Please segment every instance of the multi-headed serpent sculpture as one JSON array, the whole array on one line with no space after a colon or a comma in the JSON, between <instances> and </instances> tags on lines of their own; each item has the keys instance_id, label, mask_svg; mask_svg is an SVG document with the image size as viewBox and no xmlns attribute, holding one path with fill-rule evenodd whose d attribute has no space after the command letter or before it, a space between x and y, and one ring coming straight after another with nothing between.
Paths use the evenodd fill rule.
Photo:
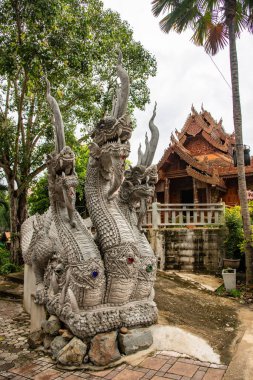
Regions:
<instances>
[{"instance_id":1,"label":"multi-headed serpent sculpture","mask_svg":"<svg viewBox=\"0 0 253 380\"><path fill-rule=\"evenodd\" d=\"M124 171L125 161L130 151L129 141L132 131L131 122L126 112L129 92L129 77L122 65L121 52L118 59L117 71L121 84L111 116L104 117L94 129L91 135L93 141L90 146L90 157L87 171L86 186L86 200L91 220L96 230L96 239L94 240L75 208L75 190L78 182L75 170L75 157L71 149L65 144L64 127L59 107L56 101L50 94L50 85L47 80L47 99L54 116L55 140L55 151L47 156L50 205L49 209L44 215L31 217L22 225L22 249L25 263L31 265L35 274L37 287L36 302L44 305L50 314L58 316L75 335L81 338L89 337L124 326L128 327L145 326L155 323L157 319L157 309L153 299L154 295L153 286L156 270L156 258L141 228L141 221L146 209L147 198L154 195L154 185L157 180L156 167L151 165L158 140L158 128L154 125L155 109L150 122L151 140L146 139L146 150L144 154L139 149L139 162L136 166Z\"/></svg>"}]
</instances>

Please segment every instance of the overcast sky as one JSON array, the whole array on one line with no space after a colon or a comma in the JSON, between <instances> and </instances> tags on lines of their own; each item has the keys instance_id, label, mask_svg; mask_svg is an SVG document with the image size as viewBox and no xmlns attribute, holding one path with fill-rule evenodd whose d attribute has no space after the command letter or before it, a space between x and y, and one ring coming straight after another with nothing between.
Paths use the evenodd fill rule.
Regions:
<instances>
[{"instance_id":1,"label":"overcast sky","mask_svg":"<svg viewBox=\"0 0 253 380\"><path fill-rule=\"evenodd\" d=\"M148 84L151 94L151 103L147 105L145 111L136 111L137 127L131 140L131 151L130 159L134 165L137 161L137 151L140 142L144 142L144 136L148 128L148 123L152 113L154 102L157 101L157 116L155 121L160 131L160 139L154 162L155 164L160 159L169 142L171 132L176 129L181 130L193 104L197 111L200 111L202 102L205 109L210 112L217 121L222 117L225 130L229 133L233 133L232 105L231 90L226 83L210 58L204 51L202 47L197 47L190 41L191 31L179 35L173 32L168 35L162 32L159 27L159 20L152 15L151 8L151 0L103 0L105 8L109 8L120 13L122 20L127 20L134 32L134 39L141 42L144 47L155 56L158 64L157 76L149 80ZM253 77L252 73L253 55L253 36L244 31L237 43L241 100L244 137L244 143L251 146L251 154L253 154L253 96ZM219 52L213 59L230 84L229 57L228 46L224 51Z\"/></svg>"}]
</instances>

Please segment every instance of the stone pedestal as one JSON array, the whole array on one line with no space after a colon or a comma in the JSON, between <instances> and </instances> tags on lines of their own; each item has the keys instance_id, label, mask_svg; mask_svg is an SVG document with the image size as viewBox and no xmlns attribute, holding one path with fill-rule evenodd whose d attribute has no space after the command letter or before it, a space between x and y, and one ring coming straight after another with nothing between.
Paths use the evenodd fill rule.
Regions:
<instances>
[{"instance_id":1,"label":"stone pedestal","mask_svg":"<svg viewBox=\"0 0 253 380\"><path fill-rule=\"evenodd\" d=\"M30 332L36 331L41 329L41 324L46 318L46 314L44 305L39 305L34 303L32 299L31 306L31 317Z\"/></svg>"},{"instance_id":2,"label":"stone pedestal","mask_svg":"<svg viewBox=\"0 0 253 380\"><path fill-rule=\"evenodd\" d=\"M23 305L25 310L31 317L31 321L30 330L31 332L36 331L41 329L41 322L46 319L46 315L45 308L43 305L39 305L34 303L34 297L36 290L36 285L35 276L31 265L25 264L24 269L24 292Z\"/></svg>"},{"instance_id":3,"label":"stone pedestal","mask_svg":"<svg viewBox=\"0 0 253 380\"><path fill-rule=\"evenodd\" d=\"M126 334L124 333L120 333L118 339L120 352L124 354L125 355L130 355L136 352L147 349L148 348L152 345L153 341L152 332L148 329L132 329L134 330L129 330Z\"/></svg>"},{"instance_id":4,"label":"stone pedestal","mask_svg":"<svg viewBox=\"0 0 253 380\"><path fill-rule=\"evenodd\" d=\"M35 294L36 289L36 285L35 276L31 265L25 264L24 269L24 293L23 304L25 311L29 314L31 314L31 305L34 303L32 295Z\"/></svg>"}]
</instances>

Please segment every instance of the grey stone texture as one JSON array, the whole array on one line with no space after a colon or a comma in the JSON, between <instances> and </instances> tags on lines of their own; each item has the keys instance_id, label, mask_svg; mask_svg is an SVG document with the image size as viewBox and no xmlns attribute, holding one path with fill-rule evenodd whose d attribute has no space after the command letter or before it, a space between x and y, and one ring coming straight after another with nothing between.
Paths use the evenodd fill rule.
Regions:
<instances>
[{"instance_id":1,"label":"grey stone texture","mask_svg":"<svg viewBox=\"0 0 253 380\"><path fill-rule=\"evenodd\" d=\"M69 340L60 336L56 336L52 341L50 346L52 354L53 357L56 358L61 350L66 346Z\"/></svg>"},{"instance_id":2,"label":"grey stone texture","mask_svg":"<svg viewBox=\"0 0 253 380\"><path fill-rule=\"evenodd\" d=\"M34 349L42 345L44 336L43 332L40 330L36 331L31 332L27 339L29 347L33 349Z\"/></svg>"},{"instance_id":3,"label":"grey stone texture","mask_svg":"<svg viewBox=\"0 0 253 380\"><path fill-rule=\"evenodd\" d=\"M41 328L44 333L54 336L58 335L59 330L61 327L61 325L59 319L55 316L50 316L48 320L44 320L41 324Z\"/></svg>"},{"instance_id":4,"label":"grey stone texture","mask_svg":"<svg viewBox=\"0 0 253 380\"><path fill-rule=\"evenodd\" d=\"M67 329L62 329L60 330L59 331L59 332L62 337L67 339L70 340L74 337L72 333Z\"/></svg>"},{"instance_id":5,"label":"grey stone texture","mask_svg":"<svg viewBox=\"0 0 253 380\"><path fill-rule=\"evenodd\" d=\"M53 340L56 339L53 336L46 334L43 339L43 345L45 349L49 349Z\"/></svg>"},{"instance_id":6,"label":"grey stone texture","mask_svg":"<svg viewBox=\"0 0 253 380\"><path fill-rule=\"evenodd\" d=\"M112 362L118 360L121 356L117 344L117 332L113 331L113 332L101 334L96 335L92 340L90 349L89 354L90 361L94 364L99 366L103 366L107 365Z\"/></svg>"},{"instance_id":7,"label":"grey stone texture","mask_svg":"<svg viewBox=\"0 0 253 380\"><path fill-rule=\"evenodd\" d=\"M146 329L133 329L135 330L130 330L125 334L120 333L118 339L120 352L126 355L129 355L141 350L147 349L151 346L153 342L153 338L151 333L150 330Z\"/></svg>"},{"instance_id":8,"label":"grey stone texture","mask_svg":"<svg viewBox=\"0 0 253 380\"><path fill-rule=\"evenodd\" d=\"M83 363L87 350L87 346L84 342L79 339L75 337L73 339L60 350L57 357L57 361L61 364L66 365L80 365Z\"/></svg>"}]
</instances>

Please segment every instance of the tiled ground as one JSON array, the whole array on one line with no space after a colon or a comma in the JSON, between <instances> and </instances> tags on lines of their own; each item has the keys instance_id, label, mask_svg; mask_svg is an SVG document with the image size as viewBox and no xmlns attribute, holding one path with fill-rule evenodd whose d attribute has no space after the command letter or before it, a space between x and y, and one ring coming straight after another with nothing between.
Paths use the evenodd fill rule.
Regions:
<instances>
[{"instance_id":1,"label":"tiled ground","mask_svg":"<svg viewBox=\"0 0 253 380\"><path fill-rule=\"evenodd\" d=\"M24 312L22 307L20 303L15 303L15 314L13 314L13 303L1 301L0 310L1 308L0 317L0 372L10 369L16 365L24 363L33 359L37 357L37 353L29 350L27 341L27 337L29 333L29 325L30 323L28 315Z\"/></svg>"},{"instance_id":2,"label":"tiled ground","mask_svg":"<svg viewBox=\"0 0 253 380\"><path fill-rule=\"evenodd\" d=\"M15 314L12 310L8 310L8 303L1 302L0 331L0 380L12 379L13 380L29 379L42 380L58 380L62 379L75 380L87 379L92 380L112 379L115 380L137 380L141 379L146 380L160 380L164 379L175 380L221 380L227 367L180 357L181 356L168 352L158 352L155 356L146 358L139 366L124 365L108 370L97 372L88 372L87 370L65 371L58 369L49 357L41 356L39 352L29 350L27 342L27 338L29 326L29 321L28 316L24 313L20 304L15 304Z\"/></svg>"},{"instance_id":3,"label":"tiled ground","mask_svg":"<svg viewBox=\"0 0 253 380\"><path fill-rule=\"evenodd\" d=\"M140 365L135 367L125 364L115 368L97 372L88 372L87 370L65 371L56 368L49 358L45 357L38 358L20 367L14 367L6 371L0 372L0 380L12 379L13 380L29 379L42 380L60 380L64 379L71 380L80 380L84 379L93 380L111 379L116 380L137 380L141 379L146 380L161 380L165 379L170 380L221 380L226 370L226 366L212 364L205 362L201 362L191 359L175 357L170 353L161 352L152 357L146 358Z\"/></svg>"}]
</instances>

